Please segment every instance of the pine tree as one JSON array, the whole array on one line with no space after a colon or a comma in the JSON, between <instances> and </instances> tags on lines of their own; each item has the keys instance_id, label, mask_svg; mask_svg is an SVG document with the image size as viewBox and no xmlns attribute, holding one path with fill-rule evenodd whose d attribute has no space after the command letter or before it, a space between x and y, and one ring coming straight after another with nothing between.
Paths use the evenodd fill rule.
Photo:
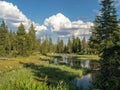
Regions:
<instances>
[{"instance_id":1,"label":"pine tree","mask_svg":"<svg viewBox=\"0 0 120 90\"><path fill-rule=\"evenodd\" d=\"M58 38L57 41L56 48L56 52L59 53L60 53L60 38Z\"/></svg>"},{"instance_id":2,"label":"pine tree","mask_svg":"<svg viewBox=\"0 0 120 90\"><path fill-rule=\"evenodd\" d=\"M90 50L88 51L92 54L98 54L98 50L99 52L101 48L99 47L100 41L101 36L99 28L99 21L98 17L96 17L94 22L94 26L92 28L91 34L92 32L92 34L89 40L89 44L88 42L89 48Z\"/></svg>"},{"instance_id":3,"label":"pine tree","mask_svg":"<svg viewBox=\"0 0 120 90\"><path fill-rule=\"evenodd\" d=\"M36 34L35 29L33 24L32 23L29 29L29 31L27 35L27 45L28 43L27 47L29 48L27 48L29 51L29 53L33 53L33 51L35 51L37 43L36 38Z\"/></svg>"},{"instance_id":4,"label":"pine tree","mask_svg":"<svg viewBox=\"0 0 120 90\"><path fill-rule=\"evenodd\" d=\"M0 27L0 53L1 51L0 56L5 56L9 54L11 52L9 51L10 49L9 45L10 47L9 36L9 32L7 27L4 21L2 21L2 23Z\"/></svg>"},{"instance_id":5,"label":"pine tree","mask_svg":"<svg viewBox=\"0 0 120 90\"><path fill-rule=\"evenodd\" d=\"M60 53L63 53L64 51L64 44L63 40L60 40L59 46L60 50Z\"/></svg>"},{"instance_id":6,"label":"pine tree","mask_svg":"<svg viewBox=\"0 0 120 90\"><path fill-rule=\"evenodd\" d=\"M17 35L17 49L18 55L25 56L27 55L27 48L26 44L27 46L26 37L26 32L23 24L21 23L19 27L18 26Z\"/></svg>"},{"instance_id":7,"label":"pine tree","mask_svg":"<svg viewBox=\"0 0 120 90\"><path fill-rule=\"evenodd\" d=\"M63 53L64 51L64 44L63 40L60 40L60 38L58 38L57 43L56 47L57 45L56 50L56 52L59 53Z\"/></svg>"},{"instance_id":8,"label":"pine tree","mask_svg":"<svg viewBox=\"0 0 120 90\"><path fill-rule=\"evenodd\" d=\"M101 41L101 46L103 46L103 50L105 48L107 48L111 47L119 43L118 41L120 40L120 36L118 35L120 35L118 27L118 22L115 8L113 4L113 0L105 0L101 1L103 7L101 11L101 13L102 13L100 17L101 27L101 34L102 32Z\"/></svg>"},{"instance_id":9,"label":"pine tree","mask_svg":"<svg viewBox=\"0 0 120 90\"><path fill-rule=\"evenodd\" d=\"M99 76L98 76L96 81L95 84L96 87L101 89L102 90L119 90L120 88L120 75L119 77L120 73L120 68L119 70L120 62L120 29L119 29L117 17L115 8L114 3L114 1L112 0L102 0L101 3L102 7L101 11L101 15L99 16L98 17L98 22L97 31L96 29L98 36L100 36L101 37L95 39L99 39L98 42L100 43L92 42L95 44L99 44L99 51L100 49L99 53L101 53L100 68L100 72Z\"/></svg>"},{"instance_id":10,"label":"pine tree","mask_svg":"<svg viewBox=\"0 0 120 90\"><path fill-rule=\"evenodd\" d=\"M71 53L72 53L72 42L69 37L67 45L68 51L66 52Z\"/></svg>"},{"instance_id":11,"label":"pine tree","mask_svg":"<svg viewBox=\"0 0 120 90\"><path fill-rule=\"evenodd\" d=\"M46 55L48 52L48 38L46 36L46 39L42 42L40 47L42 48L40 50L43 55Z\"/></svg>"},{"instance_id":12,"label":"pine tree","mask_svg":"<svg viewBox=\"0 0 120 90\"><path fill-rule=\"evenodd\" d=\"M76 45L75 41L76 42L74 35L72 38L72 52L75 53L76 53L76 47L77 49Z\"/></svg>"},{"instance_id":13,"label":"pine tree","mask_svg":"<svg viewBox=\"0 0 120 90\"><path fill-rule=\"evenodd\" d=\"M73 35L72 39L71 43L72 42L70 46L71 47L72 46L71 50L72 48L72 53L79 53L77 54L81 53L81 47L82 49L81 42L81 41L79 37L76 37L76 39Z\"/></svg>"},{"instance_id":14,"label":"pine tree","mask_svg":"<svg viewBox=\"0 0 120 90\"><path fill-rule=\"evenodd\" d=\"M10 36L11 48L11 56L16 57L17 55L17 39L16 32L12 32L12 30L10 30Z\"/></svg>"},{"instance_id":15,"label":"pine tree","mask_svg":"<svg viewBox=\"0 0 120 90\"><path fill-rule=\"evenodd\" d=\"M78 53L80 53L82 48L80 38L78 36L76 39L76 46L77 48L76 53L80 54Z\"/></svg>"},{"instance_id":16,"label":"pine tree","mask_svg":"<svg viewBox=\"0 0 120 90\"><path fill-rule=\"evenodd\" d=\"M52 39L53 38L49 38L48 45L48 52L50 53L54 53L55 52L54 45Z\"/></svg>"},{"instance_id":17,"label":"pine tree","mask_svg":"<svg viewBox=\"0 0 120 90\"><path fill-rule=\"evenodd\" d=\"M68 49L67 45L64 45L64 51L62 52L67 53L68 53Z\"/></svg>"},{"instance_id":18,"label":"pine tree","mask_svg":"<svg viewBox=\"0 0 120 90\"><path fill-rule=\"evenodd\" d=\"M60 53L59 46L60 38L57 39L56 49L56 53Z\"/></svg>"},{"instance_id":19,"label":"pine tree","mask_svg":"<svg viewBox=\"0 0 120 90\"><path fill-rule=\"evenodd\" d=\"M85 37L83 37L82 41L81 45L82 43L82 54L87 54L87 42Z\"/></svg>"}]
</instances>

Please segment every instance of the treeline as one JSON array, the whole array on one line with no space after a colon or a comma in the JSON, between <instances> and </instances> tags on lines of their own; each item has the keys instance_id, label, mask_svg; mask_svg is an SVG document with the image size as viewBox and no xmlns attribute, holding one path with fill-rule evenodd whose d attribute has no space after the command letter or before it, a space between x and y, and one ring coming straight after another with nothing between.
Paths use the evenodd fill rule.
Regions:
<instances>
[{"instance_id":1,"label":"treeline","mask_svg":"<svg viewBox=\"0 0 120 90\"><path fill-rule=\"evenodd\" d=\"M4 21L2 21L2 23L0 27L0 57L12 56L12 57L14 56L15 57L19 55L22 56L27 56L34 52L35 51L39 50L39 46L38 42L36 38L35 31L35 29L32 23L27 33L26 31L23 24L21 23L18 28L16 32L11 31L13 30L8 30L8 29Z\"/></svg>"},{"instance_id":2,"label":"treeline","mask_svg":"<svg viewBox=\"0 0 120 90\"><path fill-rule=\"evenodd\" d=\"M56 43L53 43L52 38L48 38L46 35L46 37L43 41L41 38L40 43L41 41L40 47L40 51L42 54L53 53L69 53L84 54L89 54L90 53L88 45L88 43L85 37L84 36L82 40L78 37L74 37L73 35L73 37L68 39L67 43L64 43L64 41L62 39L58 38Z\"/></svg>"},{"instance_id":3,"label":"treeline","mask_svg":"<svg viewBox=\"0 0 120 90\"><path fill-rule=\"evenodd\" d=\"M81 40L79 37L75 37L69 38L67 43L64 43L64 41L62 39L58 38L56 43L52 41L52 38L48 38L46 35L46 38L44 40L40 39L37 39L36 36L35 29L33 24L31 24L28 30L25 30L25 28L23 24L21 23L17 29L17 31L16 32L12 32L14 31L8 29L7 26L3 20L0 26L0 57L5 57L12 56L10 57L23 56L28 56L34 52L40 52L41 54L54 53L68 53L85 54L91 54L90 47L89 49L88 43L85 37L84 36Z\"/></svg>"}]
</instances>

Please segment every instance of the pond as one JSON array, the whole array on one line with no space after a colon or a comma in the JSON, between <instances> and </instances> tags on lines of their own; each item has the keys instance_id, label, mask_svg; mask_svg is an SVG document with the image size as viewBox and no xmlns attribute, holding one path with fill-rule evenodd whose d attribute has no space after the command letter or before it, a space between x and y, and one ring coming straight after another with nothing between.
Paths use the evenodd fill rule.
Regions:
<instances>
[{"instance_id":1,"label":"pond","mask_svg":"<svg viewBox=\"0 0 120 90\"><path fill-rule=\"evenodd\" d=\"M96 60L81 60L74 57L63 56L63 60L60 60L59 62L59 58L55 58L54 60L54 64L63 64L70 65L70 66L78 69L81 68L87 68L92 70L92 72L87 74L88 75L85 75L82 77L81 78L77 77L73 80L72 79L72 83L76 85L79 89L80 90L86 90L91 84L92 80L94 77L96 73L96 72L99 68L99 62Z\"/></svg>"},{"instance_id":2,"label":"pond","mask_svg":"<svg viewBox=\"0 0 120 90\"><path fill-rule=\"evenodd\" d=\"M71 82L73 83L80 89L78 90L83 90L87 89L91 84L92 80L91 76L92 78L91 73L90 73L86 75L81 78L77 77Z\"/></svg>"},{"instance_id":3,"label":"pond","mask_svg":"<svg viewBox=\"0 0 120 90\"><path fill-rule=\"evenodd\" d=\"M70 57L64 56L62 60L59 60L59 58L55 58L53 61L54 64L63 64L68 65L72 67L85 68L89 68L95 70L99 68L99 61L95 60L91 60L85 59L87 60L83 59L85 60L74 58L76 57Z\"/></svg>"}]
</instances>

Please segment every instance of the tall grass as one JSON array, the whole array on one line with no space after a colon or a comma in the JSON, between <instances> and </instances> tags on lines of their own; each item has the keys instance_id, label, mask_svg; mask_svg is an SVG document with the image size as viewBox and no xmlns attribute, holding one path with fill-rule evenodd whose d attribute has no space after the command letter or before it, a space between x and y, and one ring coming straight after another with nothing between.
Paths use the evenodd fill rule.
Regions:
<instances>
[{"instance_id":1,"label":"tall grass","mask_svg":"<svg viewBox=\"0 0 120 90\"><path fill-rule=\"evenodd\" d=\"M53 57L48 57L37 54L38 55L34 55L27 57L18 57L13 60L10 60L0 61L0 90L77 90L77 89L70 81L76 77L80 77L84 74L84 70L82 69L74 69L68 66L64 65L58 65L50 64L46 63L46 60L50 59ZM47 79L46 77L47 75Z\"/></svg>"},{"instance_id":2,"label":"tall grass","mask_svg":"<svg viewBox=\"0 0 120 90\"><path fill-rule=\"evenodd\" d=\"M33 74L30 69L28 69L22 68L22 69L9 72L5 73L1 75L0 76L0 90L69 90L68 87L69 86L62 81L59 82L57 86L47 85L47 78L45 78L44 82L38 82L33 79Z\"/></svg>"}]
</instances>

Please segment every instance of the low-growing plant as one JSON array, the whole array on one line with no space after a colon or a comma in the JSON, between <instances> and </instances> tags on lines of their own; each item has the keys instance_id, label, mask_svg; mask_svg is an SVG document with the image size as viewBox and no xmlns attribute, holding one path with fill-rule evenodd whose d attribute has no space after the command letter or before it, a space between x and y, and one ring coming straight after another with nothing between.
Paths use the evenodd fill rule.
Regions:
<instances>
[{"instance_id":1,"label":"low-growing plant","mask_svg":"<svg viewBox=\"0 0 120 90\"><path fill-rule=\"evenodd\" d=\"M34 80L34 76L31 69L27 68L22 68L17 70L16 70L8 72L5 73L0 75L0 90L71 90L74 88L77 88L74 86L70 86L73 88L71 89L70 88L69 84L67 84L63 81L60 81L56 84L58 85L51 85L53 84L48 85L47 79L48 80L47 76L43 79L45 80L41 82Z\"/></svg>"}]
</instances>

